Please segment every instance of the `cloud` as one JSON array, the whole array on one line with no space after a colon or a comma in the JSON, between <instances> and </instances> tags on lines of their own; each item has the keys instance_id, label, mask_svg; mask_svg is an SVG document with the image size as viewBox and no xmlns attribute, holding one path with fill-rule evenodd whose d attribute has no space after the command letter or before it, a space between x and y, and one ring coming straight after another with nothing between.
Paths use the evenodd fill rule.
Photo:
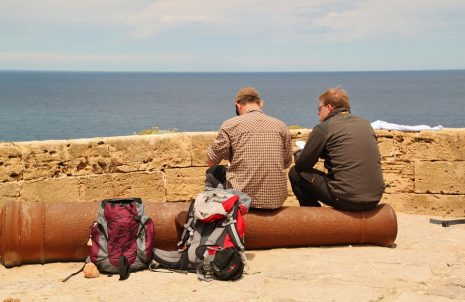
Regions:
<instances>
[{"instance_id":1,"label":"cloud","mask_svg":"<svg viewBox=\"0 0 465 302\"><path fill-rule=\"evenodd\" d=\"M120 35L138 39L149 39L165 34L182 32L197 35L244 37L259 39L287 40L300 39L312 43L332 41L355 41L384 35L403 37L429 36L429 34L463 36L465 3L463 0L445 0L441 1L425 0L312 0L222 0L218 1L202 0L92 0L69 1L55 0L20 1L15 0L0 0L0 25L14 27L29 26L44 27L62 27L71 26L92 27L96 29L112 27L121 30Z\"/></svg>"},{"instance_id":2,"label":"cloud","mask_svg":"<svg viewBox=\"0 0 465 302\"><path fill-rule=\"evenodd\" d=\"M198 34L206 32L210 34L282 39L292 38L311 39L312 43L317 39L324 41L354 41L386 35L390 37L419 37L434 34L443 35L447 33L463 34L463 29L458 30L457 25L464 25L463 17L452 15L465 12L465 2L457 0L446 0L439 2L431 0L355 0L350 2L338 0L324 1L306 1L302 0L270 1L256 0L252 1L236 0L209 1L205 0L192 1L184 0L162 0L152 2L129 15L125 24L134 38L148 38L180 28Z\"/></svg>"},{"instance_id":3,"label":"cloud","mask_svg":"<svg viewBox=\"0 0 465 302\"><path fill-rule=\"evenodd\" d=\"M140 7L151 1L143 0L134 0L130 1L124 0L81 0L77 1L47 0L19 1L13 0L0 0L0 24L8 24L16 26L30 25L39 27L56 26L74 26L77 24L84 27L89 26L108 26L121 24L126 21L128 14L138 11Z\"/></svg>"},{"instance_id":4,"label":"cloud","mask_svg":"<svg viewBox=\"0 0 465 302\"><path fill-rule=\"evenodd\" d=\"M393 38L418 38L431 37L453 33L452 36L463 36L463 26L465 23L463 17L455 16L455 18L451 18L454 13L458 11L464 13L465 9L465 1L446 0L441 2L428 0L411 0L407 1L401 0L371 0L369 1L358 1L353 4L357 4L346 10L333 10L311 22L308 26L319 28L324 32L321 36L327 40L338 41L351 41L362 40L366 38L376 38L380 39ZM457 20L461 20L462 30L457 30Z\"/></svg>"},{"instance_id":5,"label":"cloud","mask_svg":"<svg viewBox=\"0 0 465 302\"><path fill-rule=\"evenodd\" d=\"M134 37L143 38L148 38L157 34L181 28L201 34L206 32L216 34L246 36L261 35L274 36L288 32L292 32L303 18L302 11L318 11L319 6L343 2L339 0L315 1L310 2L303 0L272 1L256 0L249 1L241 0L225 0L219 1L199 0L195 1L177 0L154 1L128 17L126 24L131 30Z\"/></svg>"},{"instance_id":6,"label":"cloud","mask_svg":"<svg viewBox=\"0 0 465 302\"><path fill-rule=\"evenodd\" d=\"M446 66L457 68L465 45L465 1L461 0L352 0L222 0L218 1L196 0L83 0L76 1L48 0L21 1L14 0L0 0L0 69L148 70L333 70L391 68L401 69L409 64L421 64L430 68Z\"/></svg>"}]
</instances>

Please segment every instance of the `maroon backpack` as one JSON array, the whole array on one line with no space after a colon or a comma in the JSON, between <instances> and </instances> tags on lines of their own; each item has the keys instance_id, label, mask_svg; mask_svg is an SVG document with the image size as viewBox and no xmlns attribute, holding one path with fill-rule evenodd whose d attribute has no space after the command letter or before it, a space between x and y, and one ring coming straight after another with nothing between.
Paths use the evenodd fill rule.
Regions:
<instances>
[{"instance_id":1,"label":"maroon backpack","mask_svg":"<svg viewBox=\"0 0 465 302\"><path fill-rule=\"evenodd\" d=\"M91 235L92 245L90 251L90 261L96 265L101 273L120 274L120 280L124 280L128 278L130 272L147 268L150 263L152 258L154 227L152 220L144 214L144 207L140 198L128 198L126 199L108 199L102 200L97 220L93 225L91 229Z\"/></svg>"}]
</instances>

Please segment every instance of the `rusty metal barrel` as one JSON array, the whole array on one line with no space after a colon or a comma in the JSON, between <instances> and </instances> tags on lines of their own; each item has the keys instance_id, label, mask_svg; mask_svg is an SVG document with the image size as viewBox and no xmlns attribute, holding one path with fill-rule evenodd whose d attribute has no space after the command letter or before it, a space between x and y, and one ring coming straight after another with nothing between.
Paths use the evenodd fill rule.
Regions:
<instances>
[{"instance_id":1,"label":"rusty metal barrel","mask_svg":"<svg viewBox=\"0 0 465 302\"><path fill-rule=\"evenodd\" d=\"M252 210L245 216L247 227L245 244L247 249L257 249L287 247L347 244L369 244L385 246L392 246L397 235L397 221L395 213L389 205L383 204L373 210L365 212L345 212L327 208L284 207L277 210ZM34 203L9 201L5 205L0 216L0 255L2 264L7 268L29 263L45 263L61 261L82 261L88 256L88 250L89 228L97 217L99 202L48 203L44 202ZM153 219L155 227L155 246L162 249L175 250L188 208L188 203L170 203L144 202L146 214Z\"/></svg>"},{"instance_id":2,"label":"rusty metal barrel","mask_svg":"<svg viewBox=\"0 0 465 302\"><path fill-rule=\"evenodd\" d=\"M394 210L387 204L380 204L373 210L362 212L352 212L340 211L327 207L285 207L275 210L252 210L245 216L246 226L245 245L247 249L258 249L315 246L351 244L369 244L390 247L394 244L397 234L397 219ZM181 229L188 212L182 212L176 219L177 227Z\"/></svg>"},{"instance_id":3,"label":"rusty metal barrel","mask_svg":"<svg viewBox=\"0 0 465 302\"><path fill-rule=\"evenodd\" d=\"M390 247L394 244L397 234L397 220L394 210L387 204L382 204L372 210L363 212L350 212L340 211L327 207L286 207L270 212L265 211L255 212L246 215L247 228L246 239L246 247L253 249L258 249L278 247L320 246L327 245L358 244L369 244Z\"/></svg>"},{"instance_id":4,"label":"rusty metal barrel","mask_svg":"<svg viewBox=\"0 0 465 302\"><path fill-rule=\"evenodd\" d=\"M90 227L97 218L100 202L84 202L52 203L42 202L36 203L8 201L0 214L1 232L0 256L4 267L11 267L29 263L45 263L61 261L82 261L88 256L89 250L87 243L90 232ZM189 204L183 203L171 203L145 202L144 205L146 214L153 219L155 231L155 244L158 248L167 249L175 249L178 236L174 218L181 212L187 210Z\"/></svg>"}]
</instances>

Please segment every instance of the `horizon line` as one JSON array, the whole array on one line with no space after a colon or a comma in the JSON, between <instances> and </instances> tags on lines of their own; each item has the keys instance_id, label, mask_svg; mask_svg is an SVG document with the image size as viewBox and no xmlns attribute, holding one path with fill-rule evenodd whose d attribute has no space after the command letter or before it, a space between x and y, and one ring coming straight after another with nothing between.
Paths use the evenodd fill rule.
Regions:
<instances>
[{"instance_id":1,"label":"horizon line","mask_svg":"<svg viewBox=\"0 0 465 302\"><path fill-rule=\"evenodd\" d=\"M167 70L163 71L131 70L64 70L30 69L0 69L0 72L39 72L76 73L174 73L195 73L202 74L235 73L239 74L248 73L352 73L375 72L425 72L435 71L433 72L442 71L465 71L465 69L458 68L456 69L397 69L375 70L345 70L341 71L335 70L307 71L282 71L278 70L272 71L262 71L258 70L254 71L200 71L192 71L186 70L182 71L171 71Z\"/></svg>"}]
</instances>

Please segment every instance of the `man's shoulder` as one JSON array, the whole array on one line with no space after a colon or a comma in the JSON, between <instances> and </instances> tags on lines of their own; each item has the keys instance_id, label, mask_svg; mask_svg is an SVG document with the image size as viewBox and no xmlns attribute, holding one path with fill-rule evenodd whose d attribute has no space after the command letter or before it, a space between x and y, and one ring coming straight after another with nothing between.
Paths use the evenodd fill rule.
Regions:
<instances>
[{"instance_id":1,"label":"man's shoulder","mask_svg":"<svg viewBox=\"0 0 465 302\"><path fill-rule=\"evenodd\" d=\"M331 119L327 119L322 122L321 122L313 127L312 132L325 132L327 131L330 124L332 122Z\"/></svg>"},{"instance_id":2,"label":"man's shoulder","mask_svg":"<svg viewBox=\"0 0 465 302\"><path fill-rule=\"evenodd\" d=\"M362 117L348 113L349 114L336 116L330 120L324 121L328 123L326 123L325 128L332 132L335 131L340 131L341 129L345 129L344 131L348 132L354 131L358 132L362 131L363 132L373 130L371 126L370 122Z\"/></svg>"},{"instance_id":3,"label":"man's shoulder","mask_svg":"<svg viewBox=\"0 0 465 302\"><path fill-rule=\"evenodd\" d=\"M371 123L366 119L362 117L355 115L353 115L354 118L361 123L365 124L371 127Z\"/></svg>"},{"instance_id":4,"label":"man's shoulder","mask_svg":"<svg viewBox=\"0 0 465 302\"><path fill-rule=\"evenodd\" d=\"M288 128L287 127L287 126L284 122L279 119L275 117L269 116L270 115L263 114L265 117L266 118L280 126Z\"/></svg>"},{"instance_id":5,"label":"man's shoulder","mask_svg":"<svg viewBox=\"0 0 465 302\"><path fill-rule=\"evenodd\" d=\"M222 127L229 128L240 124L243 125L248 123L253 124L259 121L266 121L266 124L272 124L276 126L276 127L280 127L284 129L288 129L287 128L286 124L277 118L268 115L260 111L257 111L233 117L223 122Z\"/></svg>"},{"instance_id":6,"label":"man's shoulder","mask_svg":"<svg viewBox=\"0 0 465 302\"><path fill-rule=\"evenodd\" d=\"M236 116L231 118L230 118L224 121L222 124L221 128L223 129L227 128L231 128L233 126L241 123L241 116Z\"/></svg>"},{"instance_id":7,"label":"man's shoulder","mask_svg":"<svg viewBox=\"0 0 465 302\"><path fill-rule=\"evenodd\" d=\"M279 131L280 133L284 133L288 134L289 132L287 125L282 121L279 119L275 117L270 116L264 113L261 113L257 118L257 119L260 123L262 125L263 129L268 129L268 130L272 129L275 131Z\"/></svg>"},{"instance_id":8,"label":"man's shoulder","mask_svg":"<svg viewBox=\"0 0 465 302\"><path fill-rule=\"evenodd\" d=\"M372 127L369 121L364 118L360 116L349 113L346 116L342 115L340 120L341 120L342 123L346 122L350 122L360 124L361 124Z\"/></svg>"}]
</instances>

